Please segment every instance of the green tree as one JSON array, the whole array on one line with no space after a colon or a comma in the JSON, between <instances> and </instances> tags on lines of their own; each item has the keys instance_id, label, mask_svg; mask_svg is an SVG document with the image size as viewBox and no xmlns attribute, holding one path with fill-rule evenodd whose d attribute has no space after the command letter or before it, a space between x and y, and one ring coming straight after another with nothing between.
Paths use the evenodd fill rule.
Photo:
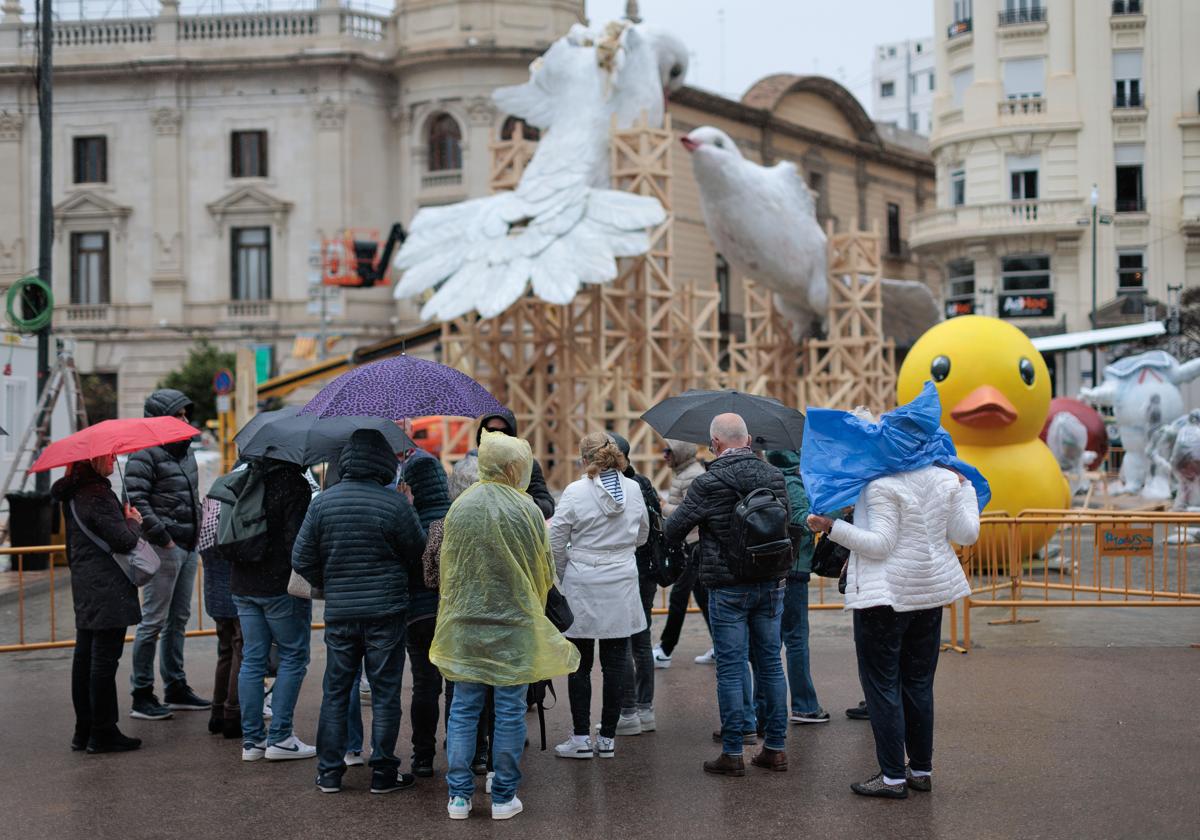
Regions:
<instances>
[{"instance_id":1,"label":"green tree","mask_svg":"<svg viewBox=\"0 0 1200 840\"><path fill-rule=\"evenodd\" d=\"M193 421L202 427L217 416L216 399L212 386L214 375L222 369L234 370L237 356L233 353L221 351L205 339L201 339L194 345L182 367L170 373L158 383L158 388L173 388L186 394L194 403Z\"/></svg>"}]
</instances>

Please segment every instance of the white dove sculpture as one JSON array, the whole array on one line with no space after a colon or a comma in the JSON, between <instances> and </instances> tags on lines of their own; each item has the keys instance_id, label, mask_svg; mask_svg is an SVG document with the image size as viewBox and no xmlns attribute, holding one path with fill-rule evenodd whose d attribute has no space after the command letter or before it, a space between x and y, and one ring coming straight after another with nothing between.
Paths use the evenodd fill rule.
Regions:
<instances>
[{"instance_id":1,"label":"white dove sculpture","mask_svg":"<svg viewBox=\"0 0 1200 840\"><path fill-rule=\"evenodd\" d=\"M394 265L405 273L395 289L396 298L412 297L437 288L420 313L427 320L450 320L475 310L485 319L500 314L522 296L531 284L534 295L550 303L569 304L583 284L607 283L617 276L616 258L642 255L650 246L647 230L665 220L665 211L657 199L609 189L609 131L614 115L619 127L632 127L644 112L651 126L661 127L667 93L682 85L687 63L687 48L672 35L624 22L608 24L601 35L578 25L530 65L531 76L527 84L497 89L492 96L498 108L545 132L516 189L447 206L420 209Z\"/></svg>"},{"instance_id":2,"label":"white dove sculpture","mask_svg":"<svg viewBox=\"0 0 1200 840\"><path fill-rule=\"evenodd\" d=\"M828 313L827 239L816 217L814 199L796 166L787 160L767 168L744 158L736 144L724 131L705 125L680 138L692 157L694 173L699 186L705 224L717 249L734 268L772 290L779 311L793 321L798 338L820 329ZM939 308L928 288L920 282L884 279L882 286L884 332L901 346L908 346L942 318Z\"/></svg>"}]
</instances>

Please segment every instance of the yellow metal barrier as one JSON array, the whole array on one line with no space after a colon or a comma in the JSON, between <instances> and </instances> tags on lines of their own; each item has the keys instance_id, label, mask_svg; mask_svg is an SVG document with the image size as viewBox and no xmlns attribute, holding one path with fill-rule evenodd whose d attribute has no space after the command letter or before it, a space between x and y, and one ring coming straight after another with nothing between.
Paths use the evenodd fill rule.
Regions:
<instances>
[{"instance_id":1,"label":"yellow metal barrier","mask_svg":"<svg viewBox=\"0 0 1200 840\"><path fill-rule=\"evenodd\" d=\"M1019 616L1018 609L1034 607L1200 607L1200 591L1188 590L1188 540L1200 540L1200 514L1169 512L1072 510L1066 511L1032 510L1016 516L985 516L979 545L964 549L961 557L972 591L963 608L963 647L971 648L971 610L982 607L1006 609L1010 615L991 624L1024 623L1037 620ZM1040 537L1048 527L1054 533L1045 548L1039 548Z\"/></svg>"}]
</instances>

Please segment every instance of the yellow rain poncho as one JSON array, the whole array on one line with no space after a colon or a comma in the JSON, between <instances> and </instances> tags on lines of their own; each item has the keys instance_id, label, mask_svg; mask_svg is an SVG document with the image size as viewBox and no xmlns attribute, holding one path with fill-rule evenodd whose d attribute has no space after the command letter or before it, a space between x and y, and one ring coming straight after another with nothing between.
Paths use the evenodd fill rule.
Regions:
<instances>
[{"instance_id":1,"label":"yellow rain poncho","mask_svg":"<svg viewBox=\"0 0 1200 840\"><path fill-rule=\"evenodd\" d=\"M504 686L527 684L575 672L579 663L578 650L544 616L546 596L554 581L547 530L541 513L525 492L532 471L532 454L528 442L499 433L484 433L478 452L479 482L469 488L455 501L445 518L440 558L440 602L430 659L448 680Z\"/></svg>"}]
</instances>

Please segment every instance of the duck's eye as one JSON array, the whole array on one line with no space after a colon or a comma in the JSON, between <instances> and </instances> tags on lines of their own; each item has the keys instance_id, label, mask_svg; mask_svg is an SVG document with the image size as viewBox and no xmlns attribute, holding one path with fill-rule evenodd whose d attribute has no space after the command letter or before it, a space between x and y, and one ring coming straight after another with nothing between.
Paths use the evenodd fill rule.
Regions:
<instances>
[{"instance_id":1,"label":"duck's eye","mask_svg":"<svg viewBox=\"0 0 1200 840\"><path fill-rule=\"evenodd\" d=\"M680 76L683 72L682 68L679 64L675 64L670 68L669 74L671 78L676 78Z\"/></svg>"},{"instance_id":2,"label":"duck's eye","mask_svg":"<svg viewBox=\"0 0 1200 840\"><path fill-rule=\"evenodd\" d=\"M724 144L722 140L721 139L718 139L714 140L714 145L719 148L724 148Z\"/></svg>"},{"instance_id":3,"label":"duck's eye","mask_svg":"<svg viewBox=\"0 0 1200 840\"><path fill-rule=\"evenodd\" d=\"M939 355L932 361L930 369L934 381L941 382L947 379L951 370L951 363L949 358L944 355Z\"/></svg>"},{"instance_id":4,"label":"duck's eye","mask_svg":"<svg viewBox=\"0 0 1200 840\"><path fill-rule=\"evenodd\" d=\"M1019 372L1022 380L1028 386L1032 386L1035 381L1035 369L1032 362L1029 358L1022 357L1019 363Z\"/></svg>"}]
</instances>

